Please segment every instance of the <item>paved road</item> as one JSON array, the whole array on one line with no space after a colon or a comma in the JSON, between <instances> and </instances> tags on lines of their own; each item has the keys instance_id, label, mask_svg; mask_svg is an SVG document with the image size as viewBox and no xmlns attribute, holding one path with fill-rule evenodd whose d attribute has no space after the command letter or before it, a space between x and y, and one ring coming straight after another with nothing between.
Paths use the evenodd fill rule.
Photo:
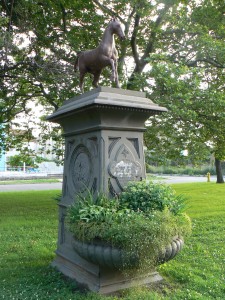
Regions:
<instances>
[{"instance_id":1,"label":"paved road","mask_svg":"<svg viewBox=\"0 0 225 300\"><path fill-rule=\"evenodd\" d=\"M62 184L63 183L60 182L56 183L47 183L27 184L18 184L0 185L0 192L18 191L31 190L50 190L57 189L61 190L62 188ZM206 176L200 176L196 177L192 176L170 176L164 175L160 177L159 181L161 182L170 184L175 183L202 182L206 182L207 180ZM211 176L211 181L213 182L217 181L215 176Z\"/></svg>"},{"instance_id":2,"label":"paved road","mask_svg":"<svg viewBox=\"0 0 225 300\"><path fill-rule=\"evenodd\" d=\"M61 190L62 188L62 183L60 182L56 182L58 183L43 183L29 184L31 183L23 184L14 184L4 185L0 185L0 192L18 191L31 190L52 190L57 189Z\"/></svg>"},{"instance_id":3,"label":"paved road","mask_svg":"<svg viewBox=\"0 0 225 300\"><path fill-rule=\"evenodd\" d=\"M160 177L164 179L159 179L160 182L169 183L167 184L174 183L184 183L201 182L207 182L207 177L205 176L175 176L163 175ZM216 176L211 176L211 181L214 182L216 181Z\"/></svg>"}]
</instances>

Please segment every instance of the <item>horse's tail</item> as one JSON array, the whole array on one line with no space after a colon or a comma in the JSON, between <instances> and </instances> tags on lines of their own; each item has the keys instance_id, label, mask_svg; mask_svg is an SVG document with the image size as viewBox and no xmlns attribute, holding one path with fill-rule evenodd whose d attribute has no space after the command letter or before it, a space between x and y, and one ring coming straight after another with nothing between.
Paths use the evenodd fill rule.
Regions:
<instances>
[{"instance_id":1,"label":"horse's tail","mask_svg":"<svg viewBox=\"0 0 225 300\"><path fill-rule=\"evenodd\" d=\"M77 57L74 64L74 71L77 72L79 65L79 60L80 54L83 52L81 51L77 53Z\"/></svg>"}]
</instances>

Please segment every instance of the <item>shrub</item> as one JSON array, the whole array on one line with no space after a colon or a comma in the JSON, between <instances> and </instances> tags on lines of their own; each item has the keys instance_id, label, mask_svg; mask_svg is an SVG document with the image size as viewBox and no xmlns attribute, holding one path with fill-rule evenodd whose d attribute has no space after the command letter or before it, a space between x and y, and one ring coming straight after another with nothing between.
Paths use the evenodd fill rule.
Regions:
<instances>
[{"instance_id":1,"label":"shrub","mask_svg":"<svg viewBox=\"0 0 225 300\"><path fill-rule=\"evenodd\" d=\"M156 183L144 181L138 182L130 182L126 188L124 192L122 192L120 196L120 200L121 204L126 206L131 209L135 211L151 212L156 210L163 211L166 207L175 215L180 213L184 210L185 206L185 198L181 195L177 196L174 191L169 185L165 185L160 183Z\"/></svg>"},{"instance_id":2,"label":"shrub","mask_svg":"<svg viewBox=\"0 0 225 300\"><path fill-rule=\"evenodd\" d=\"M147 173L157 174L182 175L196 176L200 175L205 176L209 171L211 175L216 175L216 171L215 167L206 166L198 167L194 167L188 166L184 167L180 167L168 166L170 167L164 166L153 166L146 164L146 169Z\"/></svg>"}]
</instances>

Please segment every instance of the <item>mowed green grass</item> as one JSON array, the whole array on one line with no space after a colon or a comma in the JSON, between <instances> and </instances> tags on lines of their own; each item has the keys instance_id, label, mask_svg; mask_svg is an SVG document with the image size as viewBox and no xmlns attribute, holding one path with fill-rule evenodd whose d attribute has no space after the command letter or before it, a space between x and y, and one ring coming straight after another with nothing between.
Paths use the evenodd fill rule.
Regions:
<instances>
[{"instance_id":1,"label":"mowed green grass","mask_svg":"<svg viewBox=\"0 0 225 300\"><path fill-rule=\"evenodd\" d=\"M172 186L178 193L186 195L188 199L187 204L188 207L187 212L192 219L193 231L191 238L187 241L184 249L176 259L161 267L161 273L168 277L170 281L181 284L175 295L171 295L168 299L225 299L225 185L213 183L191 183L187 184L177 184Z\"/></svg>"},{"instance_id":2,"label":"mowed green grass","mask_svg":"<svg viewBox=\"0 0 225 300\"><path fill-rule=\"evenodd\" d=\"M60 181L59 179L53 178L44 178L42 179L36 178L34 179L29 179L13 180L0 180L0 185L6 185L23 184L30 184L47 183L56 183Z\"/></svg>"},{"instance_id":3,"label":"mowed green grass","mask_svg":"<svg viewBox=\"0 0 225 300\"><path fill-rule=\"evenodd\" d=\"M54 258L54 252L56 248L58 219L57 204L53 199L60 191L37 191L0 193L0 299L12 300L37 299L89 300L108 299L140 300L163 299L225 299L225 185L213 183L174 184L173 186L179 195L184 193L187 197L188 213L192 219L193 225L193 233L180 253L174 260L159 267L160 274L165 278L164 283L149 289L143 287L125 291L118 296L105 297L94 293L85 293L78 290L76 284L67 279L49 265Z\"/></svg>"}]
</instances>

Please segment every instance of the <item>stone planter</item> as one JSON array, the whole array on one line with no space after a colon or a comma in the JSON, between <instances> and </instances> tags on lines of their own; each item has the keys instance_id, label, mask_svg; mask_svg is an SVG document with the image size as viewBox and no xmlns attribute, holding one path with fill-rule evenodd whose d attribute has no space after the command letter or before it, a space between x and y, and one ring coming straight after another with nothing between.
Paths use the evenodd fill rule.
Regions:
<instances>
[{"instance_id":1,"label":"stone planter","mask_svg":"<svg viewBox=\"0 0 225 300\"><path fill-rule=\"evenodd\" d=\"M158 257L159 264L161 264L170 260L174 258L181 250L183 248L184 242L182 238L176 236L176 237L173 238L172 242L168 245L167 246L161 254L159 258Z\"/></svg>"},{"instance_id":2,"label":"stone planter","mask_svg":"<svg viewBox=\"0 0 225 300\"><path fill-rule=\"evenodd\" d=\"M72 244L74 249L80 256L88 261L100 266L112 269L118 269L125 265L129 265L130 267L134 267L138 266L139 260L138 255L134 253L133 255L128 257L125 251L123 250L99 243L87 243L81 242L77 240L73 240ZM182 248L184 243L182 239L178 237L174 237L171 243L161 253L158 258L158 264L161 264L170 260L173 259Z\"/></svg>"}]
</instances>

